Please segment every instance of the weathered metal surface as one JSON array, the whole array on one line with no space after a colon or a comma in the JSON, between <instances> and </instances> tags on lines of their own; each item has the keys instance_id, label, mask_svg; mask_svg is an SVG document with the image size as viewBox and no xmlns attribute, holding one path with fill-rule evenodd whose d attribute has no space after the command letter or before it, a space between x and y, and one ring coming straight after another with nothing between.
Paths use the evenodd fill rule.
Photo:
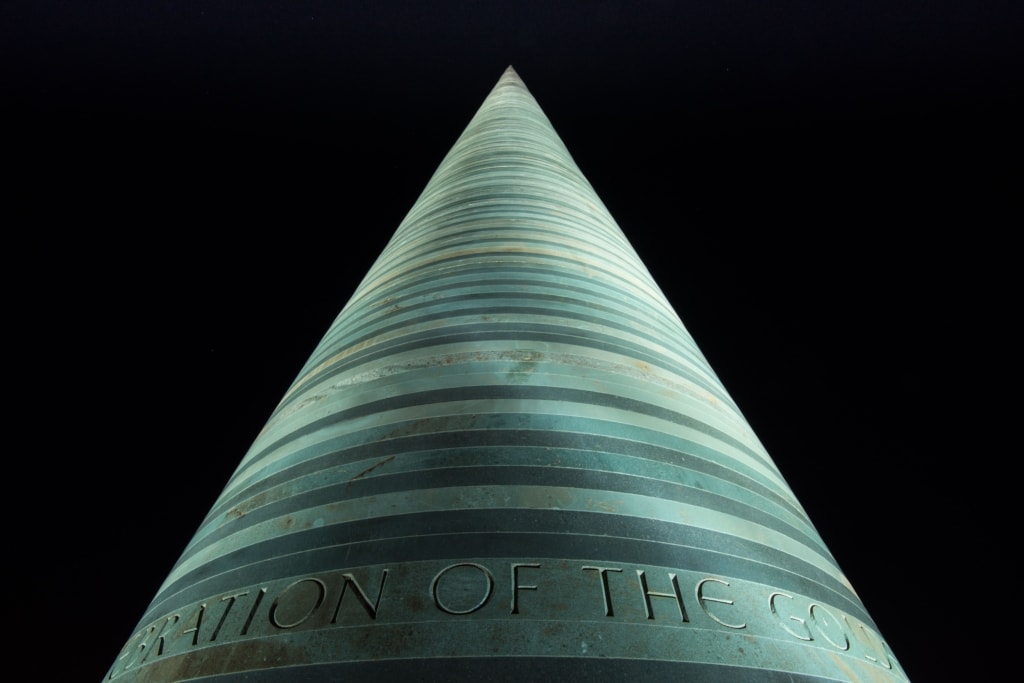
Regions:
<instances>
[{"instance_id":1,"label":"weathered metal surface","mask_svg":"<svg viewBox=\"0 0 1024 683\"><path fill-rule=\"evenodd\" d=\"M107 674L115 681L281 681L388 680L409 675L449 680L617 679L814 681L906 679L857 596L757 438L517 75L509 68L492 91L279 404Z\"/></svg>"}]
</instances>

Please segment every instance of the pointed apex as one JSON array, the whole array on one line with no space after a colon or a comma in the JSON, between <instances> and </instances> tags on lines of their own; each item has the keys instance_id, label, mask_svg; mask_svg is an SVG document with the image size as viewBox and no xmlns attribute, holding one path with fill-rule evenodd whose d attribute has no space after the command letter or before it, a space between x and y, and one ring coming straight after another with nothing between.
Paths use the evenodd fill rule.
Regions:
<instances>
[{"instance_id":1,"label":"pointed apex","mask_svg":"<svg viewBox=\"0 0 1024 683\"><path fill-rule=\"evenodd\" d=\"M526 89L525 84L512 65L509 65L503 73L495 87L512 84Z\"/></svg>"}]
</instances>

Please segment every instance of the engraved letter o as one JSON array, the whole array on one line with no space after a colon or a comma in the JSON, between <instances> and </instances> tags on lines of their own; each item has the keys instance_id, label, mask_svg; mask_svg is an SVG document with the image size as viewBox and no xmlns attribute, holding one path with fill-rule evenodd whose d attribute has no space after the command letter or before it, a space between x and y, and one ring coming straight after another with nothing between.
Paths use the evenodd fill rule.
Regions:
<instances>
[{"instance_id":1,"label":"engraved letter o","mask_svg":"<svg viewBox=\"0 0 1024 683\"><path fill-rule=\"evenodd\" d=\"M270 608L269 617L270 622L277 628L286 629L293 628L299 625L308 619L323 603L326 591L326 587L324 583L318 579L314 578L304 578L294 582L285 588L281 593L274 601ZM315 602L304 615L292 622L288 623L281 623L277 617L277 612L281 599L293 588L305 582L311 582L315 584L317 589L317 597Z\"/></svg>"},{"instance_id":2,"label":"engraved letter o","mask_svg":"<svg viewBox=\"0 0 1024 683\"><path fill-rule=\"evenodd\" d=\"M478 610L487 603L493 591L494 585L494 577L488 569L480 564L468 562L462 562L444 567L434 578L431 585L431 592L436 606L441 610L447 613L457 615L469 614ZM444 603L439 595L438 586L443 576L450 571L460 567L472 567L481 572L486 581L486 587L482 596L476 604L466 609L455 609Z\"/></svg>"},{"instance_id":3,"label":"engraved letter o","mask_svg":"<svg viewBox=\"0 0 1024 683\"><path fill-rule=\"evenodd\" d=\"M823 639L841 651L846 651L850 649L850 642L838 620L828 609L821 605L813 602L808 609L810 620L814 623ZM841 644L832 638L825 629L831 626L838 630L838 636L842 637L843 643ZM821 616L823 612L825 616Z\"/></svg>"}]
</instances>

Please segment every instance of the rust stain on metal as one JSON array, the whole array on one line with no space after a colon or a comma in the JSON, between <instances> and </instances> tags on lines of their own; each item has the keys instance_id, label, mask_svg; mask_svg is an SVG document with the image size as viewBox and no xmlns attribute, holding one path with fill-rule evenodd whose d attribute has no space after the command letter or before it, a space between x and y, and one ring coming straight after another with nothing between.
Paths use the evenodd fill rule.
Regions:
<instances>
[{"instance_id":1,"label":"rust stain on metal","mask_svg":"<svg viewBox=\"0 0 1024 683\"><path fill-rule=\"evenodd\" d=\"M289 485L283 486L271 491L263 491L240 503L232 508L224 514L224 517L220 523L222 525L243 517L250 512L256 509L281 499L288 498L293 492L293 487Z\"/></svg>"},{"instance_id":2,"label":"rust stain on metal","mask_svg":"<svg viewBox=\"0 0 1024 683\"><path fill-rule=\"evenodd\" d=\"M393 455L377 463L363 471L353 477L348 481L353 481L362 477L376 469L386 464L397 457Z\"/></svg>"},{"instance_id":3,"label":"rust stain on metal","mask_svg":"<svg viewBox=\"0 0 1024 683\"><path fill-rule=\"evenodd\" d=\"M622 501L607 502L590 498L588 501L588 507L592 508L596 507L605 512L613 513L617 511L618 506L622 504Z\"/></svg>"}]
</instances>

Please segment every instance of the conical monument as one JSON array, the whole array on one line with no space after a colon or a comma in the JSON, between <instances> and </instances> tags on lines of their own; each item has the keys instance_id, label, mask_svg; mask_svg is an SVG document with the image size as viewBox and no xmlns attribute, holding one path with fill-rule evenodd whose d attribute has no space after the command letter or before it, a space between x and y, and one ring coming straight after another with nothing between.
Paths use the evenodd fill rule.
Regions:
<instances>
[{"instance_id":1,"label":"conical monument","mask_svg":"<svg viewBox=\"0 0 1024 683\"><path fill-rule=\"evenodd\" d=\"M245 682L429 679L444 680L906 681L906 676L782 476L517 74L510 67L501 77L280 402L115 660L105 680Z\"/></svg>"}]
</instances>

